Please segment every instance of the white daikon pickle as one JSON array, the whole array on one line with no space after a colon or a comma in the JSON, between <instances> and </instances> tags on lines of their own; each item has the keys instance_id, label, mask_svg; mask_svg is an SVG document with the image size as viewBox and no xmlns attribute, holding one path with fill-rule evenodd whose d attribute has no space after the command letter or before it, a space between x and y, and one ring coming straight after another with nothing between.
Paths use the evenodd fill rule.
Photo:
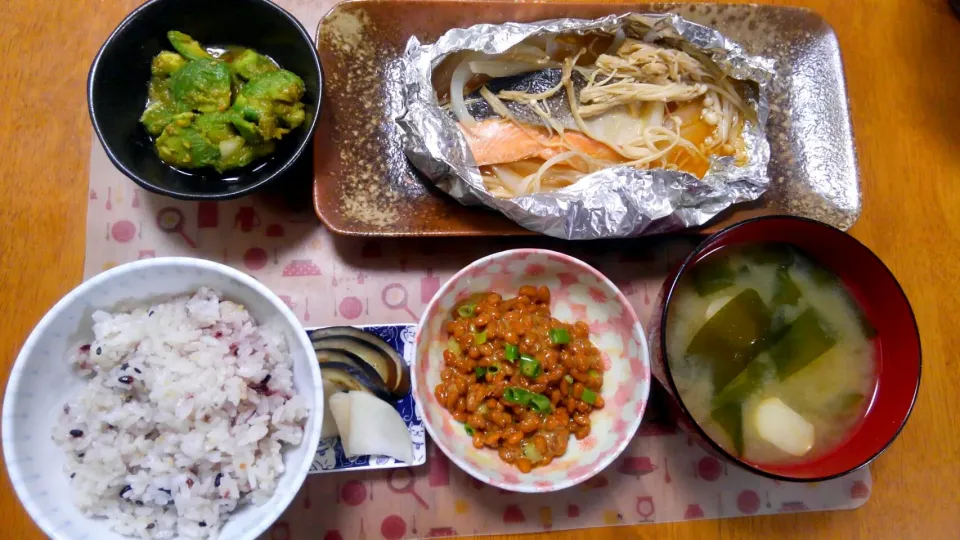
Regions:
<instances>
[{"instance_id":1,"label":"white daikon pickle","mask_svg":"<svg viewBox=\"0 0 960 540\"><path fill-rule=\"evenodd\" d=\"M339 432L336 421L334 418L329 402L331 397L340 391L336 384L323 379L324 406L323 409L323 417L321 431L321 439L338 436Z\"/></svg>"},{"instance_id":2,"label":"white daikon pickle","mask_svg":"<svg viewBox=\"0 0 960 540\"><path fill-rule=\"evenodd\" d=\"M329 401L330 408L340 433L342 446L347 457L366 455L385 455L407 463L413 463L412 440L405 422L400 415L391 405L369 393L357 391L333 394Z\"/></svg>"},{"instance_id":3,"label":"white daikon pickle","mask_svg":"<svg viewBox=\"0 0 960 540\"><path fill-rule=\"evenodd\" d=\"M798 413L789 407L778 398L772 397L762 400L755 410L753 420L759 436L786 453L798 457L805 455L813 447L815 440L815 427Z\"/></svg>"}]
</instances>

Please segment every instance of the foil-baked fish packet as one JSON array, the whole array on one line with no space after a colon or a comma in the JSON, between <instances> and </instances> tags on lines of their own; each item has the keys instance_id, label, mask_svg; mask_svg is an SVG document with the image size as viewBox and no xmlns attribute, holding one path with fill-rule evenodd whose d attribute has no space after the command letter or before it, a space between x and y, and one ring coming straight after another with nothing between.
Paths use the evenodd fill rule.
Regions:
<instances>
[{"instance_id":1,"label":"foil-baked fish packet","mask_svg":"<svg viewBox=\"0 0 960 540\"><path fill-rule=\"evenodd\" d=\"M479 25L447 32L433 44L422 45L415 37L409 40L405 55L405 110L396 120L404 133L404 151L413 165L439 187L464 205L481 205L494 208L527 229L566 239L590 239L639 236L701 225L733 204L758 199L768 188L769 145L766 140L767 92L773 77L773 60L746 55L740 47L715 30L670 14L629 14L592 20L560 19L524 24ZM601 85L596 74L567 63L544 61L534 71L517 61L490 62L491 78L465 96L457 113L452 91L437 92L452 75L450 67L460 58L475 58L472 66L519 51L533 40L547 38L547 49L562 42L593 43L592 36L606 36L611 51L629 40L685 53L735 84L745 112L740 120L740 146L726 155L707 155L702 176L679 170L673 163L657 168L655 159L646 169L627 164L588 167L593 158L611 151L579 136L588 107L579 104L586 88ZM494 151L525 157L523 144L538 140L541 150L532 164L519 161L531 174L516 176L525 189L542 178L536 166L545 160L547 168L561 162L590 171L573 176L567 186L515 196L491 183L487 156L474 137L478 126L498 128L491 140L502 141ZM647 153L665 163L666 158L639 146L636 156L621 150L620 162L639 163ZM603 88L609 98L619 87ZM591 107L610 108L602 103ZM478 159L485 165L483 174Z\"/></svg>"}]
</instances>

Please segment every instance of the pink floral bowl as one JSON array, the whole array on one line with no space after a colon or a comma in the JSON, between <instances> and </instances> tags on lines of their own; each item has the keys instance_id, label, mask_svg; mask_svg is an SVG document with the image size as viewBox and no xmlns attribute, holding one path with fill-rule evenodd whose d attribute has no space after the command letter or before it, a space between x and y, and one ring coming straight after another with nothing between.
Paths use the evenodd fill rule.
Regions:
<instances>
[{"instance_id":1,"label":"pink floral bowl","mask_svg":"<svg viewBox=\"0 0 960 540\"><path fill-rule=\"evenodd\" d=\"M418 410L432 439L448 458L476 479L505 490L517 492L540 493L564 489L589 479L615 460L632 439L641 422L650 389L650 364L644 331L633 309L626 298L609 279L587 264L564 254L540 249L518 249L495 254L476 261L452 277L431 300L421 320L415 340L416 358L412 373L413 390ZM585 321L590 327L590 340L600 349L606 365L601 395L607 406L591 413L592 433L581 441L571 438L567 454L527 475L499 459L497 451L488 448L477 450L463 428L433 395L443 367L443 353L448 341L445 326L454 305L474 293L495 292L507 298L514 297L522 285L547 286L551 291L551 312L555 318L567 322Z\"/></svg>"}]
</instances>

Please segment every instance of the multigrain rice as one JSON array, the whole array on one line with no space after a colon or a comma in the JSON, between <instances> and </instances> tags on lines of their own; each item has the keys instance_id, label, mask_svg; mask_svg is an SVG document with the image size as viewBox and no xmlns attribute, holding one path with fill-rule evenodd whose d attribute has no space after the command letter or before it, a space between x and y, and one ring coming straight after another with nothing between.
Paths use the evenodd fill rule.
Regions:
<instances>
[{"instance_id":1,"label":"multigrain rice","mask_svg":"<svg viewBox=\"0 0 960 540\"><path fill-rule=\"evenodd\" d=\"M197 293L129 312L93 313L94 342L77 347L68 359L87 382L80 392L67 398L52 437L67 452L66 469L77 506L88 515L106 518L118 533L145 538L214 538L231 511L244 504L259 505L270 498L284 469L281 449L301 442L308 410L303 399L294 392L292 365L283 334L256 323L243 306L219 298L219 293L202 287Z\"/></svg>"}]
</instances>

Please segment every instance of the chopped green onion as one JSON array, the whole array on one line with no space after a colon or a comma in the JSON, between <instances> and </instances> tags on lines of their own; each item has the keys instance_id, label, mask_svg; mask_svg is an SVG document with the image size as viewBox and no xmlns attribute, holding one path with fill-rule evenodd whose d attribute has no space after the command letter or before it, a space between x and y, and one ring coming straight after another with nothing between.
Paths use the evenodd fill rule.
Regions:
<instances>
[{"instance_id":1,"label":"chopped green onion","mask_svg":"<svg viewBox=\"0 0 960 540\"><path fill-rule=\"evenodd\" d=\"M511 362L515 362L519 357L519 349L517 345L508 344L505 345L505 358Z\"/></svg>"},{"instance_id":2,"label":"chopped green onion","mask_svg":"<svg viewBox=\"0 0 960 540\"><path fill-rule=\"evenodd\" d=\"M497 364L491 364L487 369L487 373L494 374L498 373L501 367Z\"/></svg>"},{"instance_id":3,"label":"chopped green onion","mask_svg":"<svg viewBox=\"0 0 960 540\"><path fill-rule=\"evenodd\" d=\"M477 345L481 345L487 342L487 334L485 330L474 335L474 344Z\"/></svg>"},{"instance_id":4,"label":"chopped green onion","mask_svg":"<svg viewBox=\"0 0 960 540\"><path fill-rule=\"evenodd\" d=\"M534 395L532 392L518 387L509 387L504 390L503 397L508 402L525 406L529 405Z\"/></svg>"},{"instance_id":5,"label":"chopped green onion","mask_svg":"<svg viewBox=\"0 0 960 540\"><path fill-rule=\"evenodd\" d=\"M601 376L599 372L598 371L594 369L590 369L589 371L588 369L588 375L593 378L598 378Z\"/></svg>"},{"instance_id":6,"label":"chopped green onion","mask_svg":"<svg viewBox=\"0 0 960 540\"><path fill-rule=\"evenodd\" d=\"M550 399L545 396L528 391L528 390L516 387L509 387L504 390L503 398L508 402L531 407L534 411L545 414L551 412L552 406Z\"/></svg>"},{"instance_id":7,"label":"chopped green onion","mask_svg":"<svg viewBox=\"0 0 960 540\"><path fill-rule=\"evenodd\" d=\"M563 328L554 328L549 331L549 335L550 339L553 344L558 345L568 344L570 341L570 335L568 330Z\"/></svg>"},{"instance_id":8,"label":"chopped green onion","mask_svg":"<svg viewBox=\"0 0 960 540\"><path fill-rule=\"evenodd\" d=\"M539 394L534 394L530 400L530 404L531 408L537 412L544 414L549 414L552 410L552 405L550 399L543 395Z\"/></svg>"},{"instance_id":9,"label":"chopped green onion","mask_svg":"<svg viewBox=\"0 0 960 540\"><path fill-rule=\"evenodd\" d=\"M466 424L464 424L464 428L466 433L470 436L474 436L475 431L472 427Z\"/></svg>"},{"instance_id":10,"label":"chopped green onion","mask_svg":"<svg viewBox=\"0 0 960 540\"><path fill-rule=\"evenodd\" d=\"M524 444L523 452L524 456L532 462L536 463L543 459L543 457L537 450L534 444L530 443Z\"/></svg>"},{"instance_id":11,"label":"chopped green onion","mask_svg":"<svg viewBox=\"0 0 960 540\"><path fill-rule=\"evenodd\" d=\"M572 376L568 374L564 376L564 380L569 384L573 384L574 382L574 380Z\"/></svg>"},{"instance_id":12,"label":"chopped green onion","mask_svg":"<svg viewBox=\"0 0 960 540\"><path fill-rule=\"evenodd\" d=\"M469 318L475 315L476 308L476 304L472 303L468 303L457 307L457 313L463 318Z\"/></svg>"},{"instance_id":13,"label":"chopped green onion","mask_svg":"<svg viewBox=\"0 0 960 540\"><path fill-rule=\"evenodd\" d=\"M596 403L597 395L594 391L588 388L584 388L583 392L581 396L582 401L591 405L593 405Z\"/></svg>"},{"instance_id":14,"label":"chopped green onion","mask_svg":"<svg viewBox=\"0 0 960 540\"><path fill-rule=\"evenodd\" d=\"M540 363L533 357L526 355L520 355L520 370L522 374L530 378L536 378L540 373Z\"/></svg>"},{"instance_id":15,"label":"chopped green onion","mask_svg":"<svg viewBox=\"0 0 960 540\"><path fill-rule=\"evenodd\" d=\"M458 342L454 337L450 337L448 341L447 348L455 355L459 356L462 352L461 348Z\"/></svg>"},{"instance_id":16,"label":"chopped green onion","mask_svg":"<svg viewBox=\"0 0 960 540\"><path fill-rule=\"evenodd\" d=\"M488 371L487 368L483 367L475 367L475 372L477 379L483 379Z\"/></svg>"}]
</instances>

